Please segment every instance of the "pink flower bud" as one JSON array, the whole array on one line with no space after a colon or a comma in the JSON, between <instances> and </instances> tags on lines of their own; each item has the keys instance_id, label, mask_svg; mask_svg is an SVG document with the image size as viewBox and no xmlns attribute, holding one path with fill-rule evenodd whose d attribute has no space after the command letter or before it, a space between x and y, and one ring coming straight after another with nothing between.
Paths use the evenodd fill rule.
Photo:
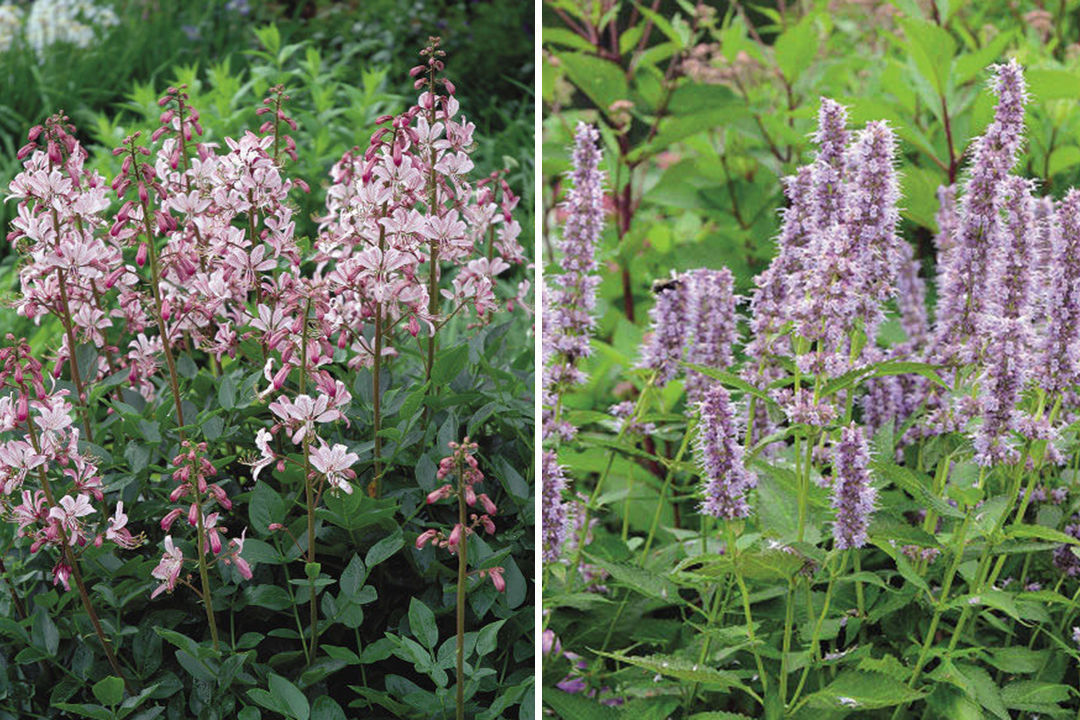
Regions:
<instances>
[{"instance_id":1,"label":"pink flower bud","mask_svg":"<svg viewBox=\"0 0 1080 720\"><path fill-rule=\"evenodd\" d=\"M422 549L426 544L434 539L438 534L438 530L430 529L422 533L418 536L415 545L417 549Z\"/></svg>"},{"instance_id":2,"label":"pink flower bud","mask_svg":"<svg viewBox=\"0 0 1080 720\"><path fill-rule=\"evenodd\" d=\"M453 553L457 551L458 546L462 540L463 532L463 527L460 523L455 525L449 537L447 544L448 550Z\"/></svg>"},{"instance_id":3,"label":"pink flower bud","mask_svg":"<svg viewBox=\"0 0 1080 720\"><path fill-rule=\"evenodd\" d=\"M452 485L446 484L428 494L427 497L427 504L431 504L450 497L452 490Z\"/></svg>"},{"instance_id":4,"label":"pink flower bud","mask_svg":"<svg viewBox=\"0 0 1080 720\"><path fill-rule=\"evenodd\" d=\"M136 254L136 264L140 267L144 267L147 261L148 250L146 243L140 243L139 247Z\"/></svg>"},{"instance_id":5,"label":"pink flower bud","mask_svg":"<svg viewBox=\"0 0 1080 720\"><path fill-rule=\"evenodd\" d=\"M19 149L16 155L18 160L22 160L31 154L36 150L36 145L34 142L30 142Z\"/></svg>"},{"instance_id":6,"label":"pink flower bud","mask_svg":"<svg viewBox=\"0 0 1080 720\"><path fill-rule=\"evenodd\" d=\"M181 509L177 508L169 512L161 521L161 527L163 531L168 532L175 521L182 516L183 512Z\"/></svg>"},{"instance_id":7,"label":"pink flower bud","mask_svg":"<svg viewBox=\"0 0 1080 720\"><path fill-rule=\"evenodd\" d=\"M415 316L411 316L407 327L408 331L414 338L418 336L419 330L419 324Z\"/></svg>"},{"instance_id":8,"label":"pink flower bud","mask_svg":"<svg viewBox=\"0 0 1080 720\"><path fill-rule=\"evenodd\" d=\"M287 365L285 365L275 373L272 382L272 386L275 391L280 390L286 382L291 368Z\"/></svg>"},{"instance_id":9,"label":"pink flower bud","mask_svg":"<svg viewBox=\"0 0 1080 720\"><path fill-rule=\"evenodd\" d=\"M268 531L273 532L279 531L284 529L284 526L280 523L271 523L268 527Z\"/></svg>"},{"instance_id":10,"label":"pink flower bud","mask_svg":"<svg viewBox=\"0 0 1080 720\"><path fill-rule=\"evenodd\" d=\"M504 592L506 587L505 580L502 575L503 571L503 567L496 567L488 570L488 574L491 580L493 585L498 592Z\"/></svg>"},{"instance_id":11,"label":"pink flower bud","mask_svg":"<svg viewBox=\"0 0 1080 720\"><path fill-rule=\"evenodd\" d=\"M495 530L495 526L491 518L487 515L483 515L478 519L483 526L486 532L490 535L494 534Z\"/></svg>"},{"instance_id":12,"label":"pink flower bud","mask_svg":"<svg viewBox=\"0 0 1080 720\"><path fill-rule=\"evenodd\" d=\"M111 289L124 273L126 268L120 267L112 271L107 277L105 283L106 288Z\"/></svg>"},{"instance_id":13,"label":"pink flower bud","mask_svg":"<svg viewBox=\"0 0 1080 720\"><path fill-rule=\"evenodd\" d=\"M497 508L487 495L482 493L477 496L487 514L492 515L497 514Z\"/></svg>"},{"instance_id":14,"label":"pink flower bud","mask_svg":"<svg viewBox=\"0 0 1080 720\"><path fill-rule=\"evenodd\" d=\"M43 131L45 129L40 125L36 125L30 129L27 136L28 140L32 142L36 141Z\"/></svg>"},{"instance_id":15,"label":"pink flower bud","mask_svg":"<svg viewBox=\"0 0 1080 720\"><path fill-rule=\"evenodd\" d=\"M16 418L17 422L22 423L28 419L29 412L28 407L28 401L26 395L20 395L16 408Z\"/></svg>"},{"instance_id":16,"label":"pink flower bud","mask_svg":"<svg viewBox=\"0 0 1080 720\"><path fill-rule=\"evenodd\" d=\"M54 164L59 164L62 162L62 158L59 146L54 142L50 141L47 146L47 154L50 161Z\"/></svg>"},{"instance_id":17,"label":"pink flower bud","mask_svg":"<svg viewBox=\"0 0 1080 720\"><path fill-rule=\"evenodd\" d=\"M413 67L409 71L409 77L416 77L423 73L427 70L427 65L418 65Z\"/></svg>"}]
</instances>

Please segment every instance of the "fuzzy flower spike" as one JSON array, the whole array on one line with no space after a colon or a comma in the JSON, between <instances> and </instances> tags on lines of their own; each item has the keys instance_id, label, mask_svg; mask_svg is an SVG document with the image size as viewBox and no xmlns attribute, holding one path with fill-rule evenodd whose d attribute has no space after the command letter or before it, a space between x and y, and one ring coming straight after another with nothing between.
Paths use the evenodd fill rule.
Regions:
<instances>
[{"instance_id":1,"label":"fuzzy flower spike","mask_svg":"<svg viewBox=\"0 0 1080 720\"><path fill-rule=\"evenodd\" d=\"M841 437L834 450L833 465L834 472L832 506L837 511L832 533L836 549L860 548L866 544L868 527L876 496L876 490L871 486L868 468L869 455L865 435L860 427L854 423L841 430Z\"/></svg>"},{"instance_id":2,"label":"fuzzy flower spike","mask_svg":"<svg viewBox=\"0 0 1080 720\"><path fill-rule=\"evenodd\" d=\"M734 410L727 390L718 384L707 390L701 405L701 417L695 448L695 453L704 478L702 494L701 512L717 518L730 519L749 517L750 509L746 497L747 492L756 485L756 477L746 469L743 460L743 448L738 444Z\"/></svg>"}]
</instances>

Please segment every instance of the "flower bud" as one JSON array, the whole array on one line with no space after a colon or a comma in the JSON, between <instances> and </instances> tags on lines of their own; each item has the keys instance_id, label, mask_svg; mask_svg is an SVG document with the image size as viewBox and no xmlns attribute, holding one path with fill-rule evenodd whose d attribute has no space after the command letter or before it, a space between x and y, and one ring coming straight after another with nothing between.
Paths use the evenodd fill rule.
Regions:
<instances>
[{"instance_id":1,"label":"flower bud","mask_svg":"<svg viewBox=\"0 0 1080 720\"><path fill-rule=\"evenodd\" d=\"M140 243L139 247L136 254L136 264L140 267L144 267L146 263L147 259L148 251L146 243Z\"/></svg>"}]
</instances>

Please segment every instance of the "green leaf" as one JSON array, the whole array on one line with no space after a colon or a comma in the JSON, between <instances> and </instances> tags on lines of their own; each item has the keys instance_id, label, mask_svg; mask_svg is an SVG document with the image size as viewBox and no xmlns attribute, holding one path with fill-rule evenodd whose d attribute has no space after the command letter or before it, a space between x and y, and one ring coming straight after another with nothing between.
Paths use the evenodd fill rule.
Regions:
<instances>
[{"instance_id":1,"label":"green leaf","mask_svg":"<svg viewBox=\"0 0 1080 720\"><path fill-rule=\"evenodd\" d=\"M755 387L736 374L728 371L690 363L681 363L691 369L706 376L719 381L724 385L730 388L737 389L770 403L773 402L765 392Z\"/></svg>"},{"instance_id":2,"label":"green leaf","mask_svg":"<svg viewBox=\"0 0 1080 720\"><path fill-rule=\"evenodd\" d=\"M77 367L78 367L80 376L84 382L95 377L97 373L98 352L95 346L90 344L81 344L76 347L75 354Z\"/></svg>"},{"instance_id":3,"label":"green leaf","mask_svg":"<svg viewBox=\"0 0 1080 720\"><path fill-rule=\"evenodd\" d=\"M805 69L810 66L817 54L819 44L815 25L816 19L812 13L803 18L799 23L787 29L776 39L774 48L777 64L789 84L793 84Z\"/></svg>"},{"instance_id":4,"label":"green leaf","mask_svg":"<svg viewBox=\"0 0 1080 720\"><path fill-rule=\"evenodd\" d=\"M231 410L235 408L237 391L235 381L231 375L226 375L221 380L218 390L218 395L219 405L226 410Z\"/></svg>"},{"instance_id":5,"label":"green leaf","mask_svg":"<svg viewBox=\"0 0 1080 720\"><path fill-rule=\"evenodd\" d=\"M871 469L911 495L928 509L935 511L940 516L958 518L963 518L964 514L941 499L934 496L927 487L927 479L911 469L884 460L878 459L871 462Z\"/></svg>"},{"instance_id":6,"label":"green leaf","mask_svg":"<svg viewBox=\"0 0 1080 720\"><path fill-rule=\"evenodd\" d=\"M673 584L664 576L638 567L613 563L594 556L588 555L590 561L609 573L613 580L637 593L663 600L675 601L677 597L677 592Z\"/></svg>"},{"instance_id":7,"label":"green leaf","mask_svg":"<svg viewBox=\"0 0 1080 720\"><path fill-rule=\"evenodd\" d=\"M727 671L718 670L703 664L699 664L682 657L658 654L647 656L631 656L594 650L598 655L642 668L654 674L659 674L689 683L698 683L706 686L726 688L730 687L745 688L736 674Z\"/></svg>"},{"instance_id":8,"label":"green leaf","mask_svg":"<svg viewBox=\"0 0 1080 720\"><path fill-rule=\"evenodd\" d=\"M118 705L123 699L124 686L121 678L113 676L108 676L92 686L92 691L96 699L104 705L111 707Z\"/></svg>"},{"instance_id":9,"label":"green leaf","mask_svg":"<svg viewBox=\"0 0 1080 720\"><path fill-rule=\"evenodd\" d=\"M316 698L312 706L310 720L347 720L347 716L337 702L328 696L323 695Z\"/></svg>"},{"instance_id":10,"label":"green leaf","mask_svg":"<svg viewBox=\"0 0 1080 720\"><path fill-rule=\"evenodd\" d=\"M606 112L615 101L629 98L629 90L625 74L617 64L586 53L574 52L576 53L562 53L557 56L571 81L601 110Z\"/></svg>"},{"instance_id":11,"label":"green leaf","mask_svg":"<svg viewBox=\"0 0 1080 720\"><path fill-rule=\"evenodd\" d=\"M1062 544L1080 545L1080 540L1056 529L1038 525L1018 525L1014 524L1005 528L1005 536L1010 539L1040 539Z\"/></svg>"},{"instance_id":12,"label":"green leaf","mask_svg":"<svg viewBox=\"0 0 1080 720\"><path fill-rule=\"evenodd\" d=\"M269 679L270 694L280 706L286 709L286 714L295 720L309 720L311 708L307 699L299 689L285 678L271 672Z\"/></svg>"},{"instance_id":13,"label":"green leaf","mask_svg":"<svg viewBox=\"0 0 1080 720\"><path fill-rule=\"evenodd\" d=\"M823 689L807 697L809 707L820 709L865 711L908 703L923 697L926 693L907 687L899 678L884 674L845 670Z\"/></svg>"},{"instance_id":14,"label":"green leaf","mask_svg":"<svg viewBox=\"0 0 1080 720\"><path fill-rule=\"evenodd\" d=\"M449 384L465 367L468 360L468 344L460 344L440 352L435 361L431 376L432 384L437 387Z\"/></svg>"},{"instance_id":15,"label":"green leaf","mask_svg":"<svg viewBox=\"0 0 1080 720\"><path fill-rule=\"evenodd\" d=\"M498 633L502 626L506 623L505 618L489 624L485 626L477 633L476 646L476 651L478 656L482 657L494 651L497 647Z\"/></svg>"},{"instance_id":16,"label":"green leaf","mask_svg":"<svg viewBox=\"0 0 1080 720\"><path fill-rule=\"evenodd\" d=\"M364 563L369 573L372 568L388 559L398 552L404 545L403 534L399 528L392 534L382 539L370 548L366 554L364 559Z\"/></svg>"},{"instance_id":17,"label":"green leaf","mask_svg":"<svg viewBox=\"0 0 1080 720\"><path fill-rule=\"evenodd\" d=\"M602 705L595 700L589 699L578 694L567 693L557 688L544 688L542 695L543 702L549 706L564 720L619 720L621 713L613 707Z\"/></svg>"},{"instance_id":18,"label":"green leaf","mask_svg":"<svg viewBox=\"0 0 1080 720\"><path fill-rule=\"evenodd\" d=\"M1019 680L1006 685L1002 690L1002 699L1006 707L1010 709L1041 713L1056 713L1058 704L1069 700L1071 693L1071 688L1065 685L1026 680Z\"/></svg>"},{"instance_id":19,"label":"green leaf","mask_svg":"<svg viewBox=\"0 0 1080 720\"><path fill-rule=\"evenodd\" d=\"M1080 98L1080 74L1071 71L1054 69L1041 69L1033 68L1025 70L1025 78L1028 84L1029 93L1033 99L1041 101L1063 99L1075 99Z\"/></svg>"},{"instance_id":20,"label":"green leaf","mask_svg":"<svg viewBox=\"0 0 1080 720\"><path fill-rule=\"evenodd\" d=\"M434 648L438 640L438 630L433 612L422 602L415 597L410 599L408 615L410 628L413 636L418 639L429 651Z\"/></svg>"},{"instance_id":21,"label":"green leaf","mask_svg":"<svg viewBox=\"0 0 1080 720\"><path fill-rule=\"evenodd\" d=\"M95 720L112 720L113 714L111 711L103 707L95 705L83 704L56 703L51 706L83 717L92 718Z\"/></svg>"}]
</instances>

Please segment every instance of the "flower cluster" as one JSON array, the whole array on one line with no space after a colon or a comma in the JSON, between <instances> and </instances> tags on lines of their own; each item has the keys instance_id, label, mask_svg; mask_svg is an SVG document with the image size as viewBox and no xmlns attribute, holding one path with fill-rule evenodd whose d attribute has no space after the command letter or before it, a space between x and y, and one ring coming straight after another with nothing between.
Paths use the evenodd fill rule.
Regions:
<instances>
[{"instance_id":1,"label":"flower cluster","mask_svg":"<svg viewBox=\"0 0 1080 720\"><path fill-rule=\"evenodd\" d=\"M172 592L179 581L184 559L182 551L175 545L171 533L174 523L183 516L188 525L197 530L197 554L221 557L224 564L234 564L242 578L251 579L253 570L241 554L247 529L238 537L230 539L226 536L227 528L220 524L221 512L232 509L232 501L219 484L207 481L217 474L217 468L206 458L207 444L184 441L181 453L171 460L175 468L172 477L177 484L168 497L174 503L187 499L187 507L173 508L160 521L161 529L167 534L164 541L165 549L160 563L151 575L162 582L152 593L152 598L165 591ZM208 512L216 505L220 507L221 511Z\"/></svg>"},{"instance_id":2,"label":"flower cluster","mask_svg":"<svg viewBox=\"0 0 1080 720\"><path fill-rule=\"evenodd\" d=\"M440 461L436 475L439 481L453 476L458 481L456 485L445 483L429 493L425 501L430 505L451 498L457 499L459 506L459 518L448 535L440 529L428 529L418 536L415 543L417 550L430 543L447 550L452 554L463 552L468 536L481 527L490 536L496 531L493 516L497 514L497 508L486 493L477 493L475 486L483 482L484 477L475 454L479 446L467 437L460 443L452 441L448 444L452 452ZM489 576L495 588L501 592L505 589L502 566L478 570L480 578ZM474 508L478 503L482 509L482 513L469 513L467 508Z\"/></svg>"},{"instance_id":3,"label":"flower cluster","mask_svg":"<svg viewBox=\"0 0 1080 720\"><path fill-rule=\"evenodd\" d=\"M10 344L0 349L0 389L9 391L0 396L0 500L6 518L15 525L17 536L29 539L32 554L48 547L57 550L59 557L52 570L54 582L70 589L69 581L76 561L73 551L90 543L99 546L108 541L125 550L136 548L143 543L143 535L133 536L128 528L122 502L117 503L114 514L103 527L105 517L103 483L96 458L79 450L80 431L74 424L66 390L48 391L41 364L33 357L28 343L8 335L6 339Z\"/></svg>"}]
</instances>

